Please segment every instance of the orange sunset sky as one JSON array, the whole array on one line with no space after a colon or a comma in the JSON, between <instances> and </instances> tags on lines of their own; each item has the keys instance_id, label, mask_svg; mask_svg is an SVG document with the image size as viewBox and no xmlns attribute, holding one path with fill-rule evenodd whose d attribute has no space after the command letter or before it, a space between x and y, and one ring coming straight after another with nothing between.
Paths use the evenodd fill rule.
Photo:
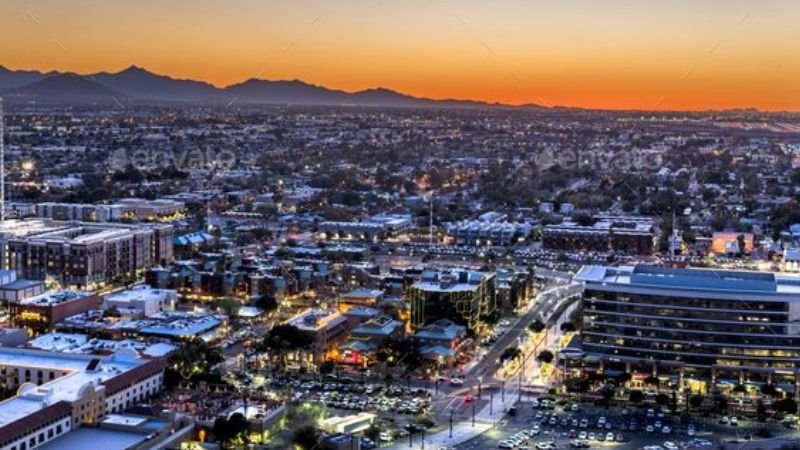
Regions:
<instances>
[{"instance_id":1,"label":"orange sunset sky","mask_svg":"<svg viewBox=\"0 0 800 450\"><path fill-rule=\"evenodd\" d=\"M8 68L87 72L118 71L133 64L169 76L205 80L221 87L250 78L295 79L349 91L382 86L417 96L618 109L693 109L755 107L767 110L800 110L800 1L794 0L650 0L628 1L604 0L496 0L310 1L228 0L223 1L123 0L7 1L0 3L0 64Z\"/></svg>"}]
</instances>

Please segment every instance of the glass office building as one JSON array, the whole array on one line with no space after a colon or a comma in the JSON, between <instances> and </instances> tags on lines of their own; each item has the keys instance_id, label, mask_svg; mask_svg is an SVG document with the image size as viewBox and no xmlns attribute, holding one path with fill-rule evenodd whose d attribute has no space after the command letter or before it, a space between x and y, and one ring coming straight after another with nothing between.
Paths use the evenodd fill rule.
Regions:
<instances>
[{"instance_id":1,"label":"glass office building","mask_svg":"<svg viewBox=\"0 0 800 450\"><path fill-rule=\"evenodd\" d=\"M698 393L723 392L737 385L745 386L748 392L757 392L765 384L774 384L782 393L796 395L800 374L800 277L774 274L739 271L657 268L648 266L620 267L586 266L576 275L575 280L584 283L582 346L585 364L603 371L629 372L636 378L655 376L674 388Z\"/></svg>"}]
</instances>

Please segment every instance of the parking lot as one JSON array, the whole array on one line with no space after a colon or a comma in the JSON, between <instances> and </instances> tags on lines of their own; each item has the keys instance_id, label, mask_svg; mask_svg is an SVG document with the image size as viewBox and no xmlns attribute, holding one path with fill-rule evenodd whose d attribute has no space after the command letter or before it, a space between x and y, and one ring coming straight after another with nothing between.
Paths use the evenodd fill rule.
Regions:
<instances>
[{"instance_id":1,"label":"parking lot","mask_svg":"<svg viewBox=\"0 0 800 450\"><path fill-rule=\"evenodd\" d=\"M718 447L721 443L743 442L748 439L758 437L758 430L763 429L765 424L733 418L682 418L670 415L656 407L648 408L606 408L589 405L569 403L556 405L550 401L540 399L520 404L515 415L503 419L494 428L478 438L460 445L457 449L476 450L485 448L530 449L547 450L559 448L599 448L612 447L616 449L674 450ZM771 434L785 436L795 431L774 423L771 426Z\"/></svg>"}]
</instances>

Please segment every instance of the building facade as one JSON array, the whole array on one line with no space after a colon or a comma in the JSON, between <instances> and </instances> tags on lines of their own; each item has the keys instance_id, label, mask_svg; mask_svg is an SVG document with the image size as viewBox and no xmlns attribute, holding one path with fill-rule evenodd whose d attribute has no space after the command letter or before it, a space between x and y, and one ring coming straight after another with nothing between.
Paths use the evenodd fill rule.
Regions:
<instances>
[{"instance_id":1,"label":"building facade","mask_svg":"<svg viewBox=\"0 0 800 450\"><path fill-rule=\"evenodd\" d=\"M458 319L474 330L480 325L481 319L495 312L496 306L496 272L478 272L462 270L453 270L440 272L428 271L423 273L421 280L408 287L406 295L410 306L412 327L419 328L438 319Z\"/></svg>"},{"instance_id":2,"label":"building facade","mask_svg":"<svg viewBox=\"0 0 800 450\"><path fill-rule=\"evenodd\" d=\"M785 395L798 396L800 381L800 277L739 271L658 268L645 266L619 267L586 266L575 276L575 280L585 283L582 305L583 317L582 341L583 359L604 371L632 373L635 378L656 376L665 384L681 391L704 393L730 390L741 384L746 392L755 393L765 384L772 384Z\"/></svg>"},{"instance_id":3,"label":"building facade","mask_svg":"<svg viewBox=\"0 0 800 450\"><path fill-rule=\"evenodd\" d=\"M136 225L101 223L89 223L61 222L35 219L22 221L8 221L0 227L0 244L2 269L16 270L21 277L41 280L51 276L57 279L64 285L85 288L98 287L118 279L138 277L151 267L169 262L173 259L172 242L173 229L170 225L154 224Z\"/></svg>"}]
</instances>

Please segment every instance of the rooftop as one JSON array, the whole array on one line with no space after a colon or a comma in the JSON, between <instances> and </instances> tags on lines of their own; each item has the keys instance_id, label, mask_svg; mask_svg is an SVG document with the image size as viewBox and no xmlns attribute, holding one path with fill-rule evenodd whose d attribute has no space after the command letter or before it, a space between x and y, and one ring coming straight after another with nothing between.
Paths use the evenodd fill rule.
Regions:
<instances>
[{"instance_id":1,"label":"rooftop","mask_svg":"<svg viewBox=\"0 0 800 450\"><path fill-rule=\"evenodd\" d=\"M104 357L86 355L66 354L36 350L0 347L0 366L15 367L23 367L48 370L52 369L67 373L68 374L38 386L21 387L18 395L0 403L0 428L59 401L73 402L79 398L85 388L96 387L145 363L136 353L129 350L123 350Z\"/></svg>"},{"instance_id":2,"label":"rooftop","mask_svg":"<svg viewBox=\"0 0 800 450\"><path fill-rule=\"evenodd\" d=\"M589 283L601 283L605 285L623 285L649 287L657 287L665 289L690 289L712 291L743 292L751 292L781 294L800 294L800 276L761 272L697 269L681 269L665 268L641 265L635 266L612 267L604 266L585 266L575 275L574 280Z\"/></svg>"},{"instance_id":3,"label":"rooftop","mask_svg":"<svg viewBox=\"0 0 800 450\"><path fill-rule=\"evenodd\" d=\"M28 298L21 301L21 304L25 305L42 306L52 306L78 300L93 295L91 292L66 290L62 290L60 291L47 292L40 295Z\"/></svg>"}]
</instances>

